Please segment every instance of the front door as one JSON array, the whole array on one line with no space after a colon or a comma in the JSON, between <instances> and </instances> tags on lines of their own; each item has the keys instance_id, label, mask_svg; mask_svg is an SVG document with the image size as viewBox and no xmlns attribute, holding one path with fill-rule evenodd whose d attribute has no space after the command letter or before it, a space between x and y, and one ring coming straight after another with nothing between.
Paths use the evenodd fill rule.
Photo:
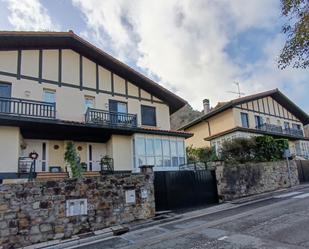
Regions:
<instances>
[{"instance_id":1,"label":"front door","mask_svg":"<svg viewBox=\"0 0 309 249\"><path fill-rule=\"evenodd\" d=\"M105 154L105 151L104 144L92 143L90 144L88 144L88 151L87 162L88 160L87 166L87 170L90 171L100 171L101 169L100 163L101 159Z\"/></svg>"},{"instance_id":2,"label":"front door","mask_svg":"<svg viewBox=\"0 0 309 249\"><path fill-rule=\"evenodd\" d=\"M48 171L48 152L47 141L37 140L25 140L26 146L26 148L22 150L22 154L24 157L28 157L31 152L36 152L38 155L38 157L36 161L36 172L43 172Z\"/></svg>"}]
</instances>

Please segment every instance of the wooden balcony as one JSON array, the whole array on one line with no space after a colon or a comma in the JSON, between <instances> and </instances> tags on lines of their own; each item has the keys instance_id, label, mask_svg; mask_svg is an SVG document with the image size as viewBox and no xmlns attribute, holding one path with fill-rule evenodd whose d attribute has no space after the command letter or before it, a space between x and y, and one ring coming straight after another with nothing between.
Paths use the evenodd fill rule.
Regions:
<instances>
[{"instance_id":1,"label":"wooden balcony","mask_svg":"<svg viewBox=\"0 0 309 249\"><path fill-rule=\"evenodd\" d=\"M135 114L121 113L117 112L113 112L102 110L90 108L88 108L85 115L85 122L88 124L92 124L109 127L121 127L136 128L137 126L137 115Z\"/></svg>"},{"instance_id":2,"label":"wooden balcony","mask_svg":"<svg viewBox=\"0 0 309 249\"><path fill-rule=\"evenodd\" d=\"M303 131L300 129L294 129L290 128L286 129L283 129L282 126L271 124L265 123L261 125L256 127L256 129L263 131L280 134L285 135L293 136L298 137L304 137Z\"/></svg>"},{"instance_id":3,"label":"wooden balcony","mask_svg":"<svg viewBox=\"0 0 309 249\"><path fill-rule=\"evenodd\" d=\"M0 97L0 115L5 115L22 117L26 117L46 119L55 119L56 117L56 104L54 103L50 103L38 101L30 100L15 98L6 98Z\"/></svg>"}]
</instances>

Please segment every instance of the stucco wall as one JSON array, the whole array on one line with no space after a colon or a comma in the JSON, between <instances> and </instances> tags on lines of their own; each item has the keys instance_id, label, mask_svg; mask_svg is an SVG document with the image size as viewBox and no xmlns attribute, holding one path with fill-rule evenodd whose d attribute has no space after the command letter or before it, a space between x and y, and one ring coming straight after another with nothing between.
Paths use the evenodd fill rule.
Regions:
<instances>
[{"instance_id":1,"label":"stucco wall","mask_svg":"<svg viewBox=\"0 0 309 249\"><path fill-rule=\"evenodd\" d=\"M116 135L112 135L111 139L110 140L107 145L108 149L107 150L110 156L113 158L114 162L114 170L119 171L132 171L133 167L133 147L132 136Z\"/></svg>"},{"instance_id":2,"label":"stucco wall","mask_svg":"<svg viewBox=\"0 0 309 249\"><path fill-rule=\"evenodd\" d=\"M17 127L12 127L0 126L0 172L4 173L13 172L17 172L18 168L18 163L20 144L20 135L19 128Z\"/></svg>"},{"instance_id":3,"label":"stucco wall","mask_svg":"<svg viewBox=\"0 0 309 249\"><path fill-rule=\"evenodd\" d=\"M187 132L194 133L193 137L186 139L186 146L201 147L210 146L210 142L204 140L204 138L207 138L208 136L212 136L221 132L234 128L235 126L234 114L232 109L229 109L217 115L199 123L185 130ZM210 129L210 134L209 132Z\"/></svg>"},{"instance_id":4,"label":"stucco wall","mask_svg":"<svg viewBox=\"0 0 309 249\"><path fill-rule=\"evenodd\" d=\"M43 82L39 85L39 50L22 50L21 55L21 74L37 78L37 80L26 79L22 78L18 81L17 76L8 76L0 75L0 81L5 81L12 84L12 97L43 101L43 89L49 89L54 90L56 94L57 118L65 120L77 121L81 122L84 121L85 107L85 96L90 96L95 98L95 108L104 110L108 110L108 100L111 99L127 102L129 113L138 114L139 125L141 121L141 109L140 105L144 104L156 107L157 119L157 128L170 130L169 107L157 98L152 98L156 101L160 101L162 103L152 102L150 94L141 89L141 98L148 99L139 101L139 91L137 87L128 81L128 98L125 97L125 81L126 80L113 73L115 97L110 93L96 93L96 63L82 56L82 73L83 87L94 90L79 89L80 85L80 55L69 49L62 49L61 81L67 85L58 86L59 74L59 51L54 49L42 51L42 78L48 80L52 80L55 84ZM17 74L17 51L0 51L0 71ZM99 85L100 90L108 91L112 91L112 72L98 65Z\"/></svg>"}]
</instances>

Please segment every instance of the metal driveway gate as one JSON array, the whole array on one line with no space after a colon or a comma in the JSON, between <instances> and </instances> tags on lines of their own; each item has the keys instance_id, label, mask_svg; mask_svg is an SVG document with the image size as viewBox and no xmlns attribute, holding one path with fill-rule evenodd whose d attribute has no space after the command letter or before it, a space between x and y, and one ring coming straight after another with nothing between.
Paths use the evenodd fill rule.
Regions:
<instances>
[{"instance_id":1,"label":"metal driveway gate","mask_svg":"<svg viewBox=\"0 0 309 249\"><path fill-rule=\"evenodd\" d=\"M297 160L299 161L295 161L297 162L297 166L299 178L299 180L301 183L305 182L309 182L309 160Z\"/></svg>"},{"instance_id":2,"label":"metal driveway gate","mask_svg":"<svg viewBox=\"0 0 309 249\"><path fill-rule=\"evenodd\" d=\"M155 195L156 211L171 210L193 207L216 203L218 202L218 198L216 182L215 172L211 170L199 170L197 171L167 171L155 172L155 181L154 179Z\"/></svg>"}]
</instances>

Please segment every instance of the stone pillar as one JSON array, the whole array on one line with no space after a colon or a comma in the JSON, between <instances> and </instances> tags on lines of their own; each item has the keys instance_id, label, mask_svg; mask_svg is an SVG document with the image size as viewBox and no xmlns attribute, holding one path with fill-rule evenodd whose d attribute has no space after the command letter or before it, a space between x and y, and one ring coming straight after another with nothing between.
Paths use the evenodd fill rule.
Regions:
<instances>
[{"instance_id":1,"label":"stone pillar","mask_svg":"<svg viewBox=\"0 0 309 249\"><path fill-rule=\"evenodd\" d=\"M139 166L139 167L142 174L151 174L153 173L153 169L154 165L143 165Z\"/></svg>"}]
</instances>

